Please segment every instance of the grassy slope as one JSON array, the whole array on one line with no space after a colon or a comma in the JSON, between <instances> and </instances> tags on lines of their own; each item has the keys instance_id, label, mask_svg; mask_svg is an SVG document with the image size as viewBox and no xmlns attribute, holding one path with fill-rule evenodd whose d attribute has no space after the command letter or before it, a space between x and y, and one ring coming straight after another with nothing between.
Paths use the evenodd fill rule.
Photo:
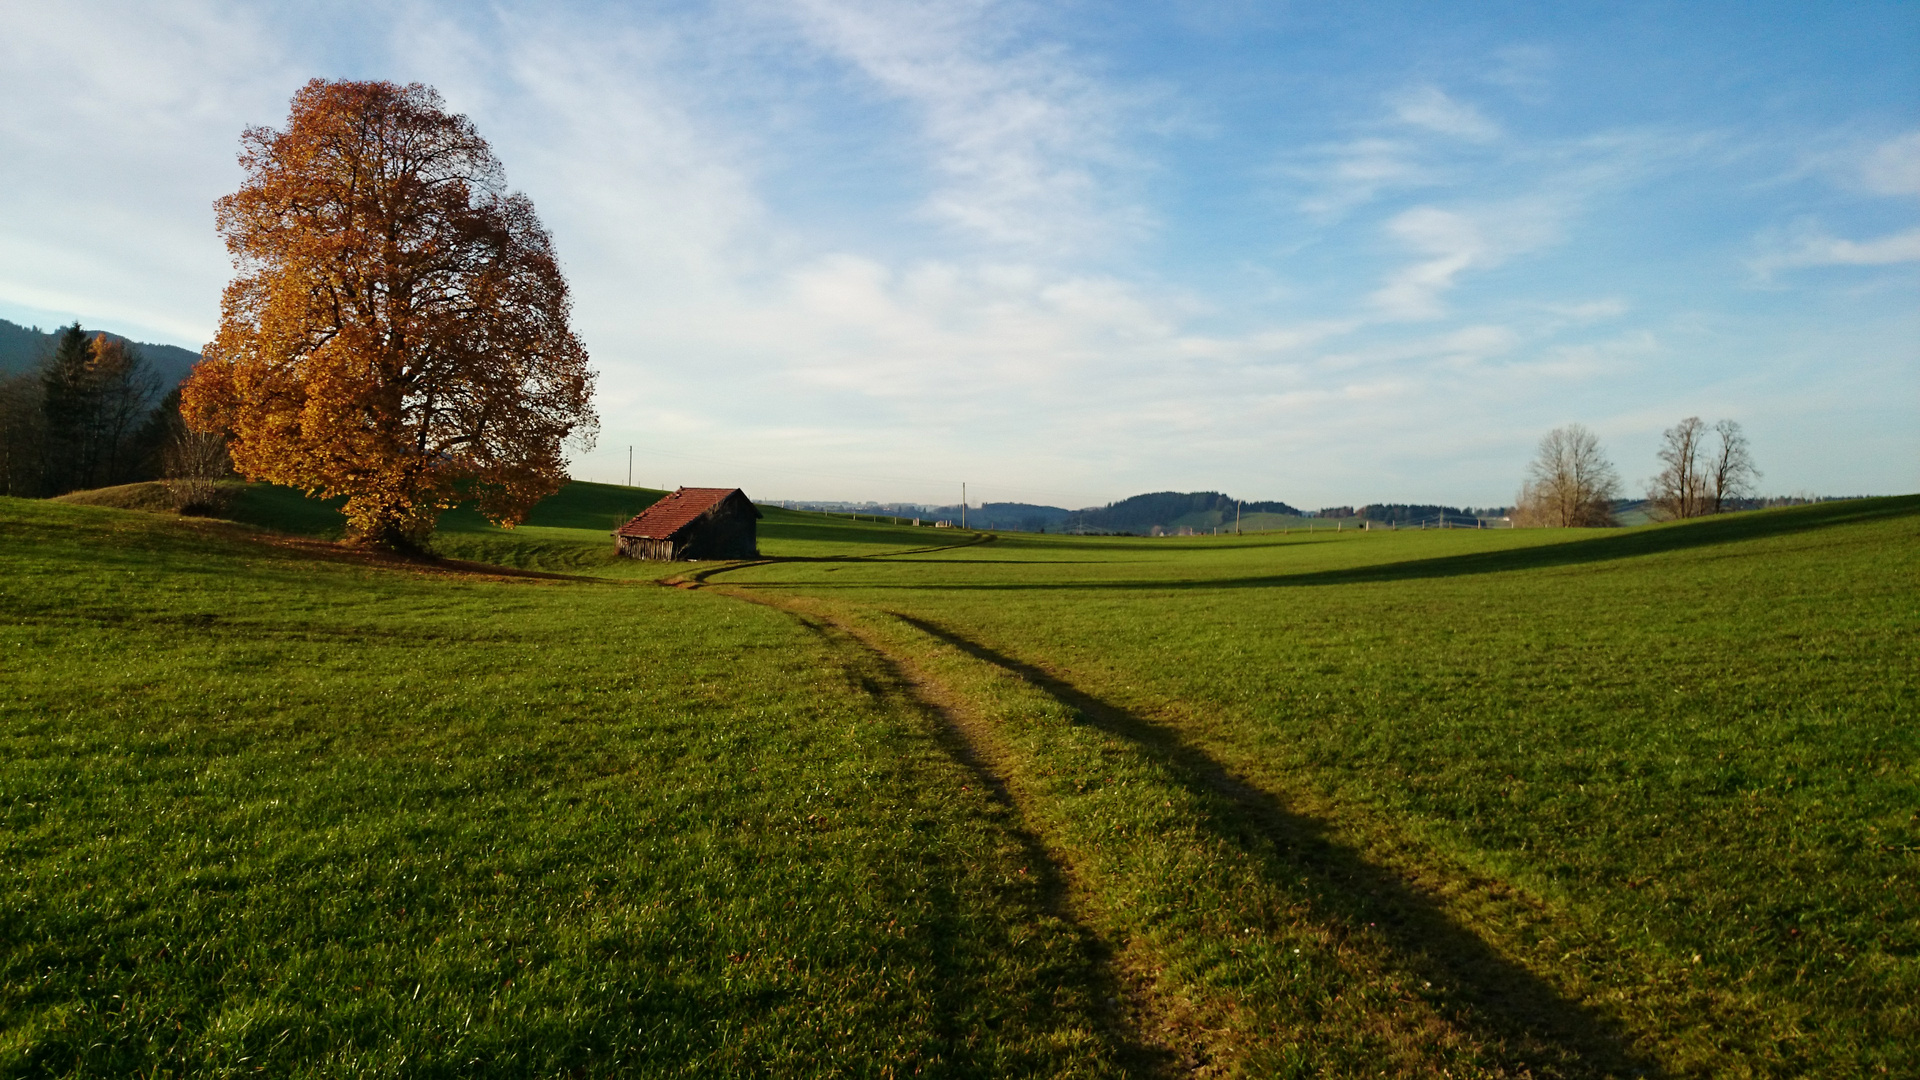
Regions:
<instances>
[{"instance_id":1,"label":"grassy slope","mask_svg":"<svg viewBox=\"0 0 1920 1080\"><path fill-rule=\"evenodd\" d=\"M1920 741L1910 719L1920 711L1920 501L1911 498L1803 508L1606 535L1500 531L1163 541L1020 537L914 560L756 567L716 578L825 602L884 629L995 711L1033 794L1040 831L1077 858L1108 913L1104 933L1142 943L1166 994L1192 1002L1238 1052L1272 1070L1361 1069L1378 1060L1479 1069L1665 1068L1682 1072L1841 1075L1920 1068L1920 899ZM1221 769L1251 784L1254 795L1224 801L1205 777ZM1279 992L1304 978L1317 992Z\"/></svg>"},{"instance_id":2,"label":"grassy slope","mask_svg":"<svg viewBox=\"0 0 1920 1080\"><path fill-rule=\"evenodd\" d=\"M383 568L255 543L230 526L93 508L0 499L0 1052L0 1076L271 1073L278 1075L791 1075L1109 1072L1111 1056L1089 942L1026 873L1029 850L877 672L780 614L707 595L640 585L488 580Z\"/></svg>"},{"instance_id":3,"label":"grassy slope","mask_svg":"<svg viewBox=\"0 0 1920 1080\"><path fill-rule=\"evenodd\" d=\"M444 514L431 544L443 556L528 569L621 578L654 578L683 569L617 558L611 554L610 532L666 493L657 490L573 481L534 509L525 523L511 530L496 527L465 506ZM862 519L763 506L759 532L761 551L769 556L797 558L889 553L953 541L953 534L924 527L884 524ZM345 523L337 511L342 500L322 502L286 488L257 484L244 487L226 515L235 521L284 532L331 539L344 535Z\"/></svg>"},{"instance_id":4,"label":"grassy slope","mask_svg":"<svg viewBox=\"0 0 1920 1080\"><path fill-rule=\"evenodd\" d=\"M762 525L763 551L805 559L718 574L758 596L850 619L954 693L992 728L1028 828L1078 890L1092 945L1061 923L1074 957L1112 947L1122 968L1154 989L1168 1038L1258 1073L1674 1074L1845 1075L1916 1068L1920 751L1916 746L1916 499L1804 508L1622 533L1452 532L1153 540L1004 536L983 546L873 559L955 537L775 510ZM451 516L439 544L451 554L608 574L603 538L627 489L578 485L584 515L507 534ZM1081 1038L1099 1023L1072 1018L1009 1038L1020 1054ZM784 1031L753 1031L742 1047L796 1046ZM1003 929L1023 917L1008 909L980 917ZM742 728L742 747L769 734Z\"/></svg>"}]
</instances>

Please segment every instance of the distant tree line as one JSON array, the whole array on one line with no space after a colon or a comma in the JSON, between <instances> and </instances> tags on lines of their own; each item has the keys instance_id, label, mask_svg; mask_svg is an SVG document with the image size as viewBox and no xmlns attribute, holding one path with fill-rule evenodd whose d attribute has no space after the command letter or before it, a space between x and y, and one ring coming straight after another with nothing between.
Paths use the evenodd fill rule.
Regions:
<instances>
[{"instance_id":1,"label":"distant tree line","mask_svg":"<svg viewBox=\"0 0 1920 1080\"><path fill-rule=\"evenodd\" d=\"M1314 516L1331 519L1343 518L1386 523L1442 520L1452 523L1471 524L1483 518L1497 518L1506 516L1511 508L1466 508L1427 504L1371 504L1357 508L1346 506L1321 508Z\"/></svg>"},{"instance_id":2,"label":"distant tree line","mask_svg":"<svg viewBox=\"0 0 1920 1080\"><path fill-rule=\"evenodd\" d=\"M90 335L77 323L56 332L49 353L32 369L0 378L0 494L18 497L46 497L73 491L156 479L186 463L182 455L185 429L180 419L178 390L168 391L165 382L132 343L98 333ZM198 448L203 458L220 448L204 446Z\"/></svg>"}]
</instances>

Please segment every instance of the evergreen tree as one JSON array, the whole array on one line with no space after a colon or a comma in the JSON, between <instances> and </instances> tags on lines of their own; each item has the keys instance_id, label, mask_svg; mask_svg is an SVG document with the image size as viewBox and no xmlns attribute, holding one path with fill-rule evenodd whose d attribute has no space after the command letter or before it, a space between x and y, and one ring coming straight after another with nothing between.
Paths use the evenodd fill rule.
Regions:
<instances>
[{"instance_id":1,"label":"evergreen tree","mask_svg":"<svg viewBox=\"0 0 1920 1080\"><path fill-rule=\"evenodd\" d=\"M41 381L30 372L11 376L0 376L0 495L15 497L32 497L40 494L44 459L44 419L41 401Z\"/></svg>"},{"instance_id":2,"label":"evergreen tree","mask_svg":"<svg viewBox=\"0 0 1920 1080\"><path fill-rule=\"evenodd\" d=\"M132 346L97 333L91 339L77 322L57 334L53 351L40 371L42 426L41 457L42 487L49 494L126 482L140 477L142 461L135 439L158 391L159 380Z\"/></svg>"},{"instance_id":3,"label":"evergreen tree","mask_svg":"<svg viewBox=\"0 0 1920 1080\"><path fill-rule=\"evenodd\" d=\"M42 449L42 469L46 493L57 494L87 486L95 469L97 450L92 438L98 396L91 370L92 350L90 341L78 321L56 334L54 349L41 371L44 430Z\"/></svg>"}]
</instances>

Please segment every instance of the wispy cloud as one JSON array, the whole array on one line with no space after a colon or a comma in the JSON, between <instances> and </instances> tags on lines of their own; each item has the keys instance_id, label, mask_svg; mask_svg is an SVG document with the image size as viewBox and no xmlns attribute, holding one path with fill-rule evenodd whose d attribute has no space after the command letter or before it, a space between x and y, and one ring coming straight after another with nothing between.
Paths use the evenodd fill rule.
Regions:
<instances>
[{"instance_id":1,"label":"wispy cloud","mask_svg":"<svg viewBox=\"0 0 1920 1080\"><path fill-rule=\"evenodd\" d=\"M1301 209L1312 216L1328 220L1336 219L1349 211L1372 202L1386 193L1433 186L1442 182L1443 171L1421 160L1419 148L1407 140L1376 137L1364 137L1323 148L1314 163L1286 168L1288 174L1310 182L1315 190L1301 201Z\"/></svg>"},{"instance_id":2,"label":"wispy cloud","mask_svg":"<svg viewBox=\"0 0 1920 1080\"><path fill-rule=\"evenodd\" d=\"M1501 129L1471 106L1455 99L1437 87L1423 86L1395 95L1389 102L1395 119L1401 123L1470 142L1490 142L1501 137Z\"/></svg>"},{"instance_id":3,"label":"wispy cloud","mask_svg":"<svg viewBox=\"0 0 1920 1080\"><path fill-rule=\"evenodd\" d=\"M1459 182L1466 162L1494 151L1502 138L1501 128L1473 107L1432 86L1419 86L1386 97L1385 111L1361 126L1364 133L1345 141L1324 145L1279 168L1279 174L1306 182L1312 190L1300 201L1301 210L1328 222L1390 194Z\"/></svg>"},{"instance_id":4,"label":"wispy cloud","mask_svg":"<svg viewBox=\"0 0 1920 1080\"><path fill-rule=\"evenodd\" d=\"M1920 261L1920 227L1912 230L1867 240L1852 240L1821 234L1802 235L1796 242L1782 249L1759 256L1753 265L1763 278L1783 269L1835 266L1881 266Z\"/></svg>"},{"instance_id":5,"label":"wispy cloud","mask_svg":"<svg viewBox=\"0 0 1920 1080\"><path fill-rule=\"evenodd\" d=\"M213 230L211 203L238 179L234 156L241 127L270 118L305 77L296 53L259 13L223 3L187 1L172 5L109 3L18 6L0 18L0 181L0 294L53 317L107 320L128 332L196 345L211 334L219 296L203 283L224 273L228 261Z\"/></svg>"},{"instance_id":6,"label":"wispy cloud","mask_svg":"<svg viewBox=\"0 0 1920 1080\"><path fill-rule=\"evenodd\" d=\"M922 132L942 181L924 204L929 214L979 239L1044 252L1094 249L1145 230L1151 215L1114 188L1112 174L1135 163L1120 133L1130 101L1081 69L1070 52L1059 46L1010 40L1004 28L1022 17L1012 4L954 2L907 6L854 0L805 0L795 10L806 33L820 46L851 63L886 92L910 103L921 116Z\"/></svg>"},{"instance_id":7,"label":"wispy cloud","mask_svg":"<svg viewBox=\"0 0 1920 1080\"><path fill-rule=\"evenodd\" d=\"M1390 274L1385 283L1368 298L1372 306L1388 319L1419 320L1440 318L1447 313L1443 295L1454 288L1463 272L1495 267L1513 256L1540 247L1553 239L1557 232L1557 215L1553 207L1537 201L1526 201L1468 212L1429 206L1414 207L1394 217L1384 226L1389 234L1422 257Z\"/></svg>"},{"instance_id":8,"label":"wispy cloud","mask_svg":"<svg viewBox=\"0 0 1920 1080\"><path fill-rule=\"evenodd\" d=\"M1484 81L1503 88L1523 98L1535 99L1550 85L1548 76L1554 65L1555 55L1552 49L1537 45L1517 45L1500 49L1494 54L1494 65L1481 76Z\"/></svg>"},{"instance_id":9,"label":"wispy cloud","mask_svg":"<svg viewBox=\"0 0 1920 1080\"><path fill-rule=\"evenodd\" d=\"M1868 156L1862 167L1862 176L1870 191L1887 195L1920 195L1920 130L1890 139L1876 147Z\"/></svg>"},{"instance_id":10,"label":"wispy cloud","mask_svg":"<svg viewBox=\"0 0 1920 1080\"><path fill-rule=\"evenodd\" d=\"M748 484L757 496L955 497L851 476L962 476L1073 505L1163 486L1213 487L1307 501L1503 499L1537 432L1572 417L1657 435L1695 388L1737 373L1772 392L1827 384L1840 352L1890 384L1916 371L1911 298L1883 289L1836 309L1786 295L1765 325L1725 310L1751 302L1720 254L1763 235L1773 272L1812 266L1909 267L1919 255L1920 132L1886 99L1819 140L1792 103L1736 132L1713 124L1745 106L1684 64L1645 73L1662 102L1718 96L1711 107L1650 129L1585 82L1644 47L1557 35L1470 55L1412 33L1354 47L1267 13L1196 35L1161 5L1109 12L1023 0L698 0L650 7L572 0L275 6L256 0L78 0L0 9L0 315L44 321L64 316L188 345L205 339L228 271L208 205L239 182L233 157L241 127L284 118L288 95L313 74L428 81L476 121L553 232L575 294L575 320L601 374L602 450L575 462L584 477L624 477L626 443L640 444L643 481L696 480L646 465L646 443L730 460L704 480ZM1888 468L1821 448L1835 422L1802 432L1815 487L1892 487ZM1757 178L1813 143L1837 148L1792 182ZM1881 423L1880 446L1913 446L1905 416ZM1801 368L1779 360L1787 334L1799 334ZM1746 415L1731 391L1713 415ZM1800 229L1761 230L1815 212ZM1796 278L1811 295L1829 275Z\"/></svg>"},{"instance_id":11,"label":"wispy cloud","mask_svg":"<svg viewBox=\"0 0 1920 1080\"><path fill-rule=\"evenodd\" d=\"M1788 228L1763 231L1758 242L1760 253L1748 263L1758 279L1769 282L1778 271L1804 268L1888 266L1920 261L1920 227L1862 239L1837 236L1817 220L1809 217ZM1880 196L1899 198L1920 195L1920 130L1887 139L1864 150L1856 149L1844 155L1826 155L1824 170L1841 187L1861 188ZM1837 162L1846 162L1843 169L1833 168Z\"/></svg>"}]
</instances>

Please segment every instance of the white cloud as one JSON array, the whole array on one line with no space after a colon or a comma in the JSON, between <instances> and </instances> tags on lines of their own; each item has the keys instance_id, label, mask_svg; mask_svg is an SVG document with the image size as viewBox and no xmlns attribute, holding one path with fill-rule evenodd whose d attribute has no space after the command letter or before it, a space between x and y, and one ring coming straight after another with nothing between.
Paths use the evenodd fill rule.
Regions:
<instances>
[{"instance_id":1,"label":"white cloud","mask_svg":"<svg viewBox=\"0 0 1920 1080\"><path fill-rule=\"evenodd\" d=\"M1556 209L1547 203L1525 201L1468 212L1421 205L1403 212L1386 223L1387 232L1423 257L1390 274L1385 283L1368 298L1373 307L1387 318L1398 320L1438 319L1447 313L1443 298L1465 271L1495 267L1513 256L1538 247L1552 239L1557 230Z\"/></svg>"},{"instance_id":2,"label":"white cloud","mask_svg":"<svg viewBox=\"0 0 1920 1080\"><path fill-rule=\"evenodd\" d=\"M897 479L966 476L980 494L1080 505L1155 487L1207 487L1312 502L1502 498L1509 452L1569 413L1596 421L1701 381L1701 352L1721 348L1721 369L1753 370L1773 332L1726 327L1668 350L1644 331L1665 304L1714 311L1711 282L1663 294L1665 267L1572 254L1485 297L1469 283L1549 244L1590 213L1597 228L1650 229L1612 197L1702 157L1685 134L1583 127L1588 118L1529 114L1528 131L1561 122L1550 139L1511 133L1467 101L1430 86L1382 99L1408 68L1362 72L1358 126L1303 108L1291 87L1262 100L1254 79L1200 105L1216 129L1156 161L1148 132L1169 98L1137 73L1162 53L1107 56L1050 43L1042 29L1078 16L996 0L884 6L859 0L734 0L650 8L509 1L480 8L433 0L288 9L253 2L77 3L0 10L0 306L67 311L108 327L190 344L209 333L227 270L208 204L239 181L232 157L244 124L281 122L290 93L312 74L428 81L474 119L552 230L576 297L575 319L601 373L602 451L580 461L584 476L622 477L627 443L641 446L639 480L748 483L756 495L953 498ZM1308 216L1274 222L1272 198L1247 190L1246 145L1278 129ZM1775 247L1803 265L1912 259L1912 233L1850 241L1806 231ZM1912 193L1914 138L1845 157L1850 195ZM1856 351L1910 373L1913 335L1887 331L1884 317ZM669 473L646 445L729 462ZM1525 89L1535 57L1516 53L1491 82ZM1710 246L1727 240L1699 215L1671 220ZM1635 373L1660 362L1661 387Z\"/></svg>"},{"instance_id":3,"label":"white cloud","mask_svg":"<svg viewBox=\"0 0 1920 1080\"><path fill-rule=\"evenodd\" d=\"M1419 148L1404 140L1368 136L1321 149L1316 164L1287 168L1285 173L1311 182L1317 190L1302 200L1300 209L1313 216L1332 220L1389 192L1435 185L1442 181L1442 171L1420 160Z\"/></svg>"},{"instance_id":4,"label":"white cloud","mask_svg":"<svg viewBox=\"0 0 1920 1080\"><path fill-rule=\"evenodd\" d=\"M911 103L920 113L923 134L943 181L925 200L927 213L977 238L1045 253L1081 251L1140 234L1150 224L1147 211L1112 190L1110 175L1132 164L1119 130L1128 109L1125 99L1080 70L1068 52L1054 46L1009 46L1004 26L1020 17L1010 4L957 2L907 6L849 0L804 0L795 10L806 33L823 48L849 62L889 94Z\"/></svg>"},{"instance_id":5,"label":"white cloud","mask_svg":"<svg viewBox=\"0 0 1920 1080\"><path fill-rule=\"evenodd\" d=\"M1582 326L1618 318L1630 311L1630 305L1617 297L1570 304L1544 304L1541 309L1555 316L1555 325Z\"/></svg>"},{"instance_id":6,"label":"white cloud","mask_svg":"<svg viewBox=\"0 0 1920 1080\"><path fill-rule=\"evenodd\" d=\"M1791 249L1762 257L1755 264L1762 272L1786 268L1832 266L1875 266L1920 261L1920 228L1868 240L1858 241L1822 235L1807 236Z\"/></svg>"},{"instance_id":7,"label":"white cloud","mask_svg":"<svg viewBox=\"0 0 1920 1080\"><path fill-rule=\"evenodd\" d=\"M1920 227L1864 239L1837 237L1811 217L1790 227L1762 232L1757 243L1761 252L1748 263L1759 281L1767 282L1780 270L1844 266L1862 267L1895 265L1920 261ZM1888 139L1863 152L1856 147L1845 153L1829 153L1816 160L1821 170L1844 188L1864 187L1875 194L1894 197L1920 195L1920 130Z\"/></svg>"},{"instance_id":8,"label":"white cloud","mask_svg":"<svg viewBox=\"0 0 1920 1080\"><path fill-rule=\"evenodd\" d=\"M1555 56L1552 49L1535 45L1524 45L1505 48L1495 52L1495 66L1481 77L1488 82L1525 97L1534 97L1548 86L1548 75L1554 66Z\"/></svg>"},{"instance_id":9,"label":"white cloud","mask_svg":"<svg viewBox=\"0 0 1920 1080\"><path fill-rule=\"evenodd\" d=\"M1456 100L1437 87L1427 86L1407 91L1392 98L1389 103L1397 120L1402 123L1471 142L1490 142L1501 137L1501 129L1471 106Z\"/></svg>"},{"instance_id":10,"label":"white cloud","mask_svg":"<svg viewBox=\"0 0 1920 1080\"><path fill-rule=\"evenodd\" d=\"M1486 256L1487 247L1476 224L1459 214L1427 206L1405 212L1389 222L1388 230L1412 248L1429 257L1395 271L1369 299L1388 318L1413 320L1438 318L1446 313L1440 296L1452 288L1458 275Z\"/></svg>"},{"instance_id":11,"label":"white cloud","mask_svg":"<svg viewBox=\"0 0 1920 1080\"><path fill-rule=\"evenodd\" d=\"M212 202L238 182L235 152L242 127L272 118L306 76L288 48L255 13L226 4L188 2L158 6L134 3L14 5L0 20L0 191L6 191L0 222L0 298L63 319L76 318L138 335L197 347L211 335L227 259L213 227Z\"/></svg>"},{"instance_id":12,"label":"white cloud","mask_svg":"<svg viewBox=\"0 0 1920 1080\"><path fill-rule=\"evenodd\" d=\"M1869 155L1862 169L1863 177L1870 190L1886 195L1920 195L1920 131L1914 131L1884 142Z\"/></svg>"}]
</instances>

